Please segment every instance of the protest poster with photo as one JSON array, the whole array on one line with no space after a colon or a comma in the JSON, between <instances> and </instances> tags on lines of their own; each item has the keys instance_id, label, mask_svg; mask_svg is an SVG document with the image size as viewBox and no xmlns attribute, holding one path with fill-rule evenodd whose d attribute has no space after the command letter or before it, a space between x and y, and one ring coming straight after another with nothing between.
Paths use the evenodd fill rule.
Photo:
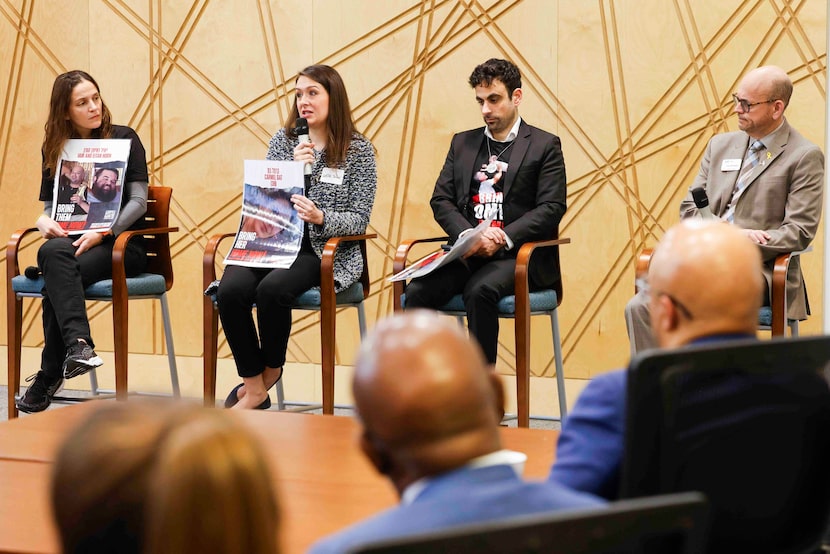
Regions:
<instances>
[{"instance_id":1,"label":"protest poster with photo","mask_svg":"<svg viewBox=\"0 0 830 554\"><path fill-rule=\"evenodd\" d=\"M130 151L131 139L71 139L66 141L62 154L58 162L54 186L52 218L70 234L81 234L91 230L104 232L110 229L120 211L125 171Z\"/></svg>"},{"instance_id":2,"label":"protest poster with photo","mask_svg":"<svg viewBox=\"0 0 830 554\"><path fill-rule=\"evenodd\" d=\"M292 265L300 250L304 229L304 224L290 199L293 194L304 194L303 163L294 161L244 160L244 184L242 210L239 228L232 247L225 258L224 264L266 268L287 268Z\"/></svg>"}]
</instances>

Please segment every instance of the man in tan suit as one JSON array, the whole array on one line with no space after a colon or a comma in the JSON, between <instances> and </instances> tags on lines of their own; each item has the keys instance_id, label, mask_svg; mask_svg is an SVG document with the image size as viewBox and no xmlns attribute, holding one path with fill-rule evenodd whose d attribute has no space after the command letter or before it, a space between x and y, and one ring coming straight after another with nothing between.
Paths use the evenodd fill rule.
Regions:
<instances>
[{"instance_id":1,"label":"man in tan suit","mask_svg":"<svg viewBox=\"0 0 830 554\"><path fill-rule=\"evenodd\" d=\"M763 259L762 267L766 285L764 304L768 306L774 260L778 254L806 249L815 236L821 217L824 176L824 158L820 149L791 127L784 116L793 88L791 80L781 68L766 66L751 71L743 78L734 96L739 131L715 135L709 142L697 176L680 208L680 218L700 216L690 190L700 187L706 190L713 216L740 227L759 247ZM626 323L633 353L656 346L649 322L648 301L639 293L626 305ZM787 287L788 319L805 320L809 312L805 288L799 263L796 259L790 266ZM699 294L706 294L706 283L701 283Z\"/></svg>"}]
</instances>

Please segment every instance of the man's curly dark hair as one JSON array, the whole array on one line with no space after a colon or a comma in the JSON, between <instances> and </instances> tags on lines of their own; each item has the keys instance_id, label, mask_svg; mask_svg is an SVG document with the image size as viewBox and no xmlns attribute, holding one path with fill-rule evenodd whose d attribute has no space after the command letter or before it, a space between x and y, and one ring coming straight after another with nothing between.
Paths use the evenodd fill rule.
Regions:
<instances>
[{"instance_id":1,"label":"man's curly dark hair","mask_svg":"<svg viewBox=\"0 0 830 554\"><path fill-rule=\"evenodd\" d=\"M471 87L474 88L479 85L490 86L493 80L497 79L503 83L511 97L514 90L522 87L520 71L517 66L507 60L492 58L474 68L470 76L468 81Z\"/></svg>"}]
</instances>

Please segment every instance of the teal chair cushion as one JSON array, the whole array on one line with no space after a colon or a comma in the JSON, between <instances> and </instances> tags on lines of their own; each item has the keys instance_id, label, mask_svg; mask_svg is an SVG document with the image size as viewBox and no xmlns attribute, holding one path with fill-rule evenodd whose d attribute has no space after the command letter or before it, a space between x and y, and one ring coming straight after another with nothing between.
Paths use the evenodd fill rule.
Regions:
<instances>
[{"instance_id":1,"label":"teal chair cushion","mask_svg":"<svg viewBox=\"0 0 830 554\"><path fill-rule=\"evenodd\" d=\"M364 296L363 287L361 282L356 282L346 289L336 294L336 305L359 304L364 300ZM301 293L294 306L301 308L319 308L321 304L321 292L318 286ZM212 282L205 293L215 305L219 281Z\"/></svg>"},{"instance_id":2,"label":"teal chair cushion","mask_svg":"<svg viewBox=\"0 0 830 554\"><path fill-rule=\"evenodd\" d=\"M766 326L771 326L772 318L772 312L771 307L765 306L760 309L759 316L759 325Z\"/></svg>"},{"instance_id":3,"label":"teal chair cushion","mask_svg":"<svg viewBox=\"0 0 830 554\"><path fill-rule=\"evenodd\" d=\"M129 296L154 295L159 295L166 292L166 283L164 277L157 274L143 273L136 276L127 278L127 288ZM18 275L12 279L12 288L15 293L30 294L40 294L44 286L44 278L30 279L23 275ZM85 289L85 296L89 299L111 299L113 291L112 279L106 279L94 283Z\"/></svg>"},{"instance_id":4,"label":"teal chair cushion","mask_svg":"<svg viewBox=\"0 0 830 554\"><path fill-rule=\"evenodd\" d=\"M550 288L530 293L530 308L531 312L542 312L555 310L557 306L557 296L555 291ZM441 311L452 312L466 312L461 293L451 297L449 302L437 309ZM509 295L500 299L498 305L499 315L515 315L515 295ZM406 294L401 295L401 303L402 307L406 308Z\"/></svg>"},{"instance_id":5,"label":"teal chair cushion","mask_svg":"<svg viewBox=\"0 0 830 554\"><path fill-rule=\"evenodd\" d=\"M336 294L336 305L353 304L358 304L364 300L363 288L362 283L357 282L341 292ZM319 307L321 304L321 292L319 287L314 287L301 294L297 299L295 306L300 307Z\"/></svg>"}]
</instances>

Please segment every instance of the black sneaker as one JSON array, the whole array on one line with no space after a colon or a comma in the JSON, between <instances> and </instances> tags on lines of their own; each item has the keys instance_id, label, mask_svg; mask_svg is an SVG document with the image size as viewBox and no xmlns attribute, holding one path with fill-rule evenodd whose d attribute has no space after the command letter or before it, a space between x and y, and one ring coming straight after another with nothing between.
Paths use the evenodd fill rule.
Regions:
<instances>
[{"instance_id":1,"label":"black sneaker","mask_svg":"<svg viewBox=\"0 0 830 554\"><path fill-rule=\"evenodd\" d=\"M54 395L58 393L63 387L64 379L60 377L54 378L48 376L45 372L41 370L25 379L26 382L31 382L23 396L16 400L17 409L23 412L30 413L40 412L46 409L50 404Z\"/></svg>"},{"instance_id":2,"label":"black sneaker","mask_svg":"<svg viewBox=\"0 0 830 554\"><path fill-rule=\"evenodd\" d=\"M67 348L67 353L63 365L63 372L64 378L69 379L82 375L103 364L103 360L99 357L87 343L79 340Z\"/></svg>"}]
</instances>

